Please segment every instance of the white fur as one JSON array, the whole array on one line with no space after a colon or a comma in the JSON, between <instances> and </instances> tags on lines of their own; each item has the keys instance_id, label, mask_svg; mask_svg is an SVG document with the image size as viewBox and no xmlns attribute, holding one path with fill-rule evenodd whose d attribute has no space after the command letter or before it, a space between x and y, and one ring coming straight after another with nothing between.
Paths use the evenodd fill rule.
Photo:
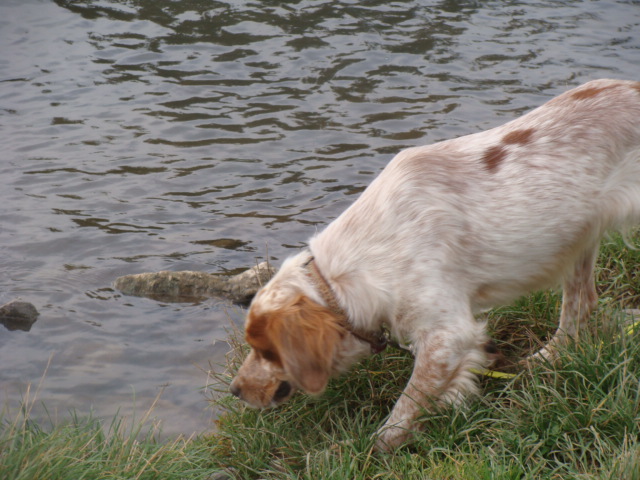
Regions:
<instances>
[{"instance_id":1,"label":"white fur","mask_svg":"<svg viewBox=\"0 0 640 480\"><path fill-rule=\"evenodd\" d=\"M593 279L593 266L600 239L607 229L621 229L640 220L640 83L598 79L561 95L524 116L487 131L431 145L404 150L395 157L352 206L310 241L310 252L354 327L375 331L386 323L398 339L413 343L416 356L414 372L385 426L379 432L378 448L392 449L408 439L421 411L433 401L456 402L477 388L470 368L483 363L484 325L473 318L478 312L505 303L531 291L561 284L564 290L563 307L558 333L540 355L552 357L556 345L577 332L579 325L588 319L596 300ZM286 261L281 270L256 297L251 308L262 311L276 308L300 292L318 303L325 302L301 267L310 254L304 252Z\"/></svg>"}]
</instances>

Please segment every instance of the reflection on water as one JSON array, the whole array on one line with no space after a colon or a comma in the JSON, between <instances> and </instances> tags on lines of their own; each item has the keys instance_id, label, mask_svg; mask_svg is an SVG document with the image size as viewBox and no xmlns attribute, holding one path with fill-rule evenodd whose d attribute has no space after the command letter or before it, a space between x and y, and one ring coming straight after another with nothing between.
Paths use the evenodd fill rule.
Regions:
<instances>
[{"instance_id":1,"label":"reflection on water","mask_svg":"<svg viewBox=\"0 0 640 480\"><path fill-rule=\"evenodd\" d=\"M63 418L70 407L108 417L117 410L130 413L134 395L137 409L145 409L160 388L164 390L157 412L168 432L202 430L202 394L209 360L221 362L224 352L225 325L241 321L242 313L213 301L174 305L120 296L109 287L117 276L144 271L175 270L238 271L268 254L278 260L300 248L309 236L346 207L399 148L474 132L513 118L566 88L596 77L638 78L640 39L635 32L640 16L638 5L630 1L512 2L327 1L5 0L0 6L0 136L4 150L0 171L5 188L0 189L0 305L18 296L35 304L42 316L29 333L0 331L1 392L14 405L28 382L36 382L53 354L40 398Z\"/></svg>"}]
</instances>

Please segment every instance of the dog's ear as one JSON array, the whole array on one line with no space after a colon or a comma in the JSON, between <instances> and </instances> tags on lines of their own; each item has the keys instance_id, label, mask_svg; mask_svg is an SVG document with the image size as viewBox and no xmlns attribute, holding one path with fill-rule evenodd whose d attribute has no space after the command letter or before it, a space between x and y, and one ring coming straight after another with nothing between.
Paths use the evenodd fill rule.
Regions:
<instances>
[{"instance_id":1,"label":"dog's ear","mask_svg":"<svg viewBox=\"0 0 640 480\"><path fill-rule=\"evenodd\" d=\"M270 323L269 332L280 359L285 370L295 383L304 391L311 394L318 394L324 391L332 371L333 360L339 343L345 332L339 323L336 315L326 308L301 295L293 302L283 309L273 313Z\"/></svg>"}]
</instances>

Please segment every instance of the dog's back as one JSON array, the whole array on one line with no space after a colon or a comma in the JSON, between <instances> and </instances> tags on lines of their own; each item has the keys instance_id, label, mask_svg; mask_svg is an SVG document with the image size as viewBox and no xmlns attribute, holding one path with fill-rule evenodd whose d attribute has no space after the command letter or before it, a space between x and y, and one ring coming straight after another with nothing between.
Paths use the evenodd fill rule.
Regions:
<instances>
[{"instance_id":1,"label":"dog's back","mask_svg":"<svg viewBox=\"0 0 640 480\"><path fill-rule=\"evenodd\" d=\"M640 81L595 80L557 97L524 116L491 130L427 146L411 148L400 152L354 204L313 241L312 250L319 251L331 247L326 268L342 277L355 265L379 265L377 274L390 280L404 277L412 271L427 272L441 263L457 277L459 288L477 291L473 303L478 309L509 301L526 292L559 283L583 251L597 243L606 230L623 228L640 220Z\"/></svg>"}]
</instances>

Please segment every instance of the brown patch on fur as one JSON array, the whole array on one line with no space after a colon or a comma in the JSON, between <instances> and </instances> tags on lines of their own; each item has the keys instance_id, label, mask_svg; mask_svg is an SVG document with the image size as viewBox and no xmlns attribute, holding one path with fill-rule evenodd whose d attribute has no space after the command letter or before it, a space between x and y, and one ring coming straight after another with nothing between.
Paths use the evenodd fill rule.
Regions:
<instances>
[{"instance_id":1,"label":"brown patch on fur","mask_svg":"<svg viewBox=\"0 0 640 480\"><path fill-rule=\"evenodd\" d=\"M523 145L531 142L531 138L535 130L532 128L528 129L521 129L513 131L504 136L502 140L504 144L519 144Z\"/></svg>"},{"instance_id":2,"label":"brown patch on fur","mask_svg":"<svg viewBox=\"0 0 640 480\"><path fill-rule=\"evenodd\" d=\"M602 92L610 88L610 86L603 87L595 87L580 89L571 94L571 98L576 100L580 100L592 98L596 96Z\"/></svg>"},{"instance_id":3,"label":"brown patch on fur","mask_svg":"<svg viewBox=\"0 0 640 480\"><path fill-rule=\"evenodd\" d=\"M632 86L633 90L634 88L640 95L640 82L635 82Z\"/></svg>"},{"instance_id":4,"label":"brown patch on fur","mask_svg":"<svg viewBox=\"0 0 640 480\"><path fill-rule=\"evenodd\" d=\"M505 158L508 152L501 146L495 146L486 150L482 158L482 162L483 161L487 169L491 172L495 172L501 163Z\"/></svg>"},{"instance_id":5,"label":"brown patch on fur","mask_svg":"<svg viewBox=\"0 0 640 480\"><path fill-rule=\"evenodd\" d=\"M259 357L282 367L282 361L274 343L266 332L271 322L270 316L266 315L259 315L253 314L250 310L248 317L247 327L245 333L245 337L247 342L254 350Z\"/></svg>"},{"instance_id":6,"label":"brown patch on fur","mask_svg":"<svg viewBox=\"0 0 640 480\"><path fill-rule=\"evenodd\" d=\"M319 393L323 391L332 372L333 357L338 343L346 333L335 314L328 309L314 302L304 295L300 295L289 304L280 309L256 315L249 314L246 336L247 341L258 354L268 361L273 361L276 365L281 366L299 387L309 393Z\"/></svg>"}]
</instances>

